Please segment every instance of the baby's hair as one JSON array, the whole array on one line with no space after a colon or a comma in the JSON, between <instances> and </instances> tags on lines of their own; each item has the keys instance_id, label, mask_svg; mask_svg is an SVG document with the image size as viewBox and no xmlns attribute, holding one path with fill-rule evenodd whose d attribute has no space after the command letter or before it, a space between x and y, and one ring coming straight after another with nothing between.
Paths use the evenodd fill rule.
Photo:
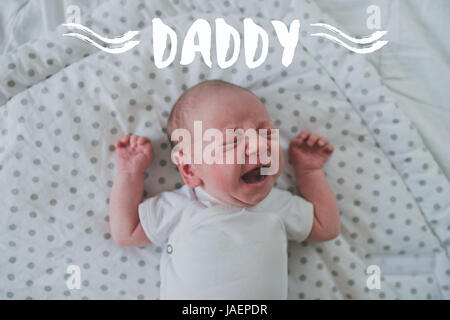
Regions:
<instances>
[{"instance_id":1,"label":"baby's hair","mask_svg":"<svg viewBox=\"0 0 450 320\"><path fill-rule=\"evenodd\" d=\"M177 142L171 140L171 136L174 130L178 128L183 128L188 115L198 103L200 100L198 93L205 89L210 89L214 90L220 88L228 88L241 89L247 91L251 93L251 91L247 89L222 80L208 80L201 82L190 88L185 91L178 99L173 106L170 114L168 118L167 130L166 130L170 144L173 148Z\"/></svg>"}]
</instances>

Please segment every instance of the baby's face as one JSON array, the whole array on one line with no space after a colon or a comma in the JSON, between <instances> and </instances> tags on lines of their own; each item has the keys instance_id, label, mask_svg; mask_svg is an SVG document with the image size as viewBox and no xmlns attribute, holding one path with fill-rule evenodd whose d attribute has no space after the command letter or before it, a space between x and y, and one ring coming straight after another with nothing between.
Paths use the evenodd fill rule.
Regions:
<instances>
[{"instance_id":1,"label":"baby's face","mask_svg":"<svg viewBox=\"0 0 450 320\"><path fill-rule=\"evenodd\" d=\"M202 106L193 118L202 121L203 134L208 128L215 128L222 132L225 145L223 150L234 148L235 157L232 164L205 164L192 164L192 170L197 179L199 185L203 187L205 191L219 200L238 206L253 206L262 200L267 196L281 172L283 167L283 157L278 143L268 142L262 151L258 143L252 146L248 139L242 142L242 149L245 153L245 164L237 163L238 148L236 143L227 138L226 129L254 129L258 135L260 129L267 129L267 133L272 129L276 129L271 120L264 105L252 94L244 90L228 88L218 90L210 94L202 100ZM268 175L259 175L261 164L259 156L261 152L267 152L272 161L265 166L272 166L276 169L274 174ZM249 155L256 152L257 162L250 163ZM276 146L278 150L278 160L270 156ZM203 151L207 145L212 142L203 142ZM271 162L278 161L276 166ZM250 173L251 170L257 170L257 175L254 171Z\"/></svg>"}]
</instances>

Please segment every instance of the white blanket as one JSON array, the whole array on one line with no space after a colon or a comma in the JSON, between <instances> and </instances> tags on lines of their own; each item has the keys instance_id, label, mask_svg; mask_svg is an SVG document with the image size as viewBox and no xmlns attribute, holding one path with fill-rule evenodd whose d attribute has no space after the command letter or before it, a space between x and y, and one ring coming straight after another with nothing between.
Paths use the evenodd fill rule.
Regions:
<instances>
[{"instance_id":1,"label":"white blanket","mask_svg":"<svg viewBox=\"0 0 450 320\"><path fill-rule=\"evenodd\" d=\"M381 28L388 31L386 37L389 41L389 45L385 49L372 54L368 57L373 66L377 69L384 83L396 99L396 103L411 120L417 128L425 143L446 175L450 178L450 148L442 147L442 138L450 135L450 92L447 87L450 82L450 45L447 32L450 26L448 19L450 15L450 2L445 0L415 0L401 1L379 0L316 0L317 4L347 32L358 35L363 35L367 33L366 21L369 16L365 10L372 5L377 5L380 9Z\"/></svg>"},{"instance_id":2,"label":"white blanket","mask_svg":"<svg viewBox=\"0 0 450 320\"><path fill-rule=\"evenodd\" d=\"M184 89L202 80L220 78L249 88L263 100L274 122L280 129L282 146L285 151L289 141L304 128L327 136L337 149L324 168L338 201L342 219L342 234L335 240L318 244L289 244L289 299L307 299L450 298L450 262L448 254L450 240L450 183L440 169L409 119L395 104L377 72L363 56L352 54L328 41L311 37L309 23L322 21L337 25L311 1L277 1L273 3L225 1L212 5L206 1L144 1L139 3L113 0L104 3L81 21L107 37L117 36L129 30L141 29L141 44L135 49L120 55L106 54L78 40L62 37L63 27L19 47L16 52L2 56L0 63L0 186L2 192L0 224L6 228L0 235L0 267L3 276L0 280L0 297L12 299L35 298L66 299L99 298L154 299L159 297L159 259L162 248L153 245L143 248L118 248L110 239L108 219L108 200L115 172L113 143L124 134L132 132L149 137L155 146L155 160L147 172L146 197L179 186L182 181L169 158L169 144L163 131L171 106ZM180 66L178 56L170 67L158 70L152 61L151 20L155 16L175 28L181 40L194 19L203 17L212 23L219 16L242 32L241 18L251 17L269 33L270 53L262 67L250 71L245 65L243 53L234 67L223 70L214 65L210 70L198 55L192 65ZM302 22L300 40L293 62L287 69L281 64L282 48L272 32L271 19L281 19L287 24L298 18ZM66 286L67 268L71 265L79 266L81 271L81 288L71 290ZM369 290L367 268L372 265L380 266L382 288ZM296 193L292 169L288 166L276 185Z\"/></svg>"}]
</instances>

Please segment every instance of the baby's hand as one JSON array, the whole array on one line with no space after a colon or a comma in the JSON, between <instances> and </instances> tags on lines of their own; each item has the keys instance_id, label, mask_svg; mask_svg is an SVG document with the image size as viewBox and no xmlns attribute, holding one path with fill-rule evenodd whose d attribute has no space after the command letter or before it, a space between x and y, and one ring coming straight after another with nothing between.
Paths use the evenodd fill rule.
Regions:
<instances>
[{"instance_id":1,"label":"baby's hand","mask_svg":"<svg viewBox=\"0 0 450 320\"><path fill-rule=\"evenodd\" d=\"M117 141L115 145L117 149L117 166L118 172L135 173L139 174L143 174L148 167L151 163L153 159L153 151L152 146L150 142L146 137L134 135L125 135L121 140Z\"/></svg>"},{"instance_id":2,"label":"baby's hand","mask_svg":"<svg viewBox=\"0 0 450 320\"><path fill-rule=\"evenodd\" d=\"M319 169L321 169L334 150L334 145L328 144L327 138L321 137L314 133L310 133L303 129L302 132L295 138L291 140L289 147L289 158L294 168L304 171L309 171Z\"/></svg>"}]
</instances>

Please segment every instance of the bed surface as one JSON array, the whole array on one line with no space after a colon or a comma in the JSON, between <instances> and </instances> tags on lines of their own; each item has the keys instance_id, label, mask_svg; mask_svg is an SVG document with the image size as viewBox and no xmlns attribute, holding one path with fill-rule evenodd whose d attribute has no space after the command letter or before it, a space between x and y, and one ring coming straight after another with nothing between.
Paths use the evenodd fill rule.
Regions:
<instances>
[{"instance_id":1,"label":"bed surface","mask_svg":"<svg viewBox=\"0 0 450 320\"><path fill-rule=\"evenodd\" d=\"M389 63L375 64L391 54L387 49L368 59L328 42L310 36L310 23L322 20L337 26L333 16L311 1L276 1L270 5L261 6L261 0L239 5L234 1L225 1L213 7L200 0L188 3L144 1L130 5L123 1L103 1L85 12L82 19L93 29L117 35L133 29L141 30L142 45L121 55L106 54L77 40L62 37L63 27L40 34L38 40L29 39L0 56L0 188L3 193L0 221L4 231L0 235L1 267L0 296L5 299L157 299L159 295L159 260L163 247L151 245L143 248L118 248L110 239L108 220L108 199L115 173L113 142L127 132L149 136L155 146L155 160L146 174L145 197L178 187L182 181L170 160L169 144L163 131L172 103L188 87L202 80L219 78L247 87L262 99L281 135L281 146L285 151L290 139L304 128L328 137L337 149L326 165L325 171L338 200L342 221L342 234L335 240L318 244L289 242L289 299L448 299L450 295L450 185L441 162L445 162L446 152L436 153L436 136L446 126L432 125L417 114L423 110L422 98L404 95L398 88L404 88L392 75L396 70ZM157 69L152 61L151 20L156 15L183 34L195 18L203 17L211 22L217 17L225 17L227 22L242 31L241 18L250 16L266 30L271 30L270 19L279 19L289 24L296 17L302 21L300 40L292 65L286 68L281 65L281 48L275 36L269 31L270 52L263 66L253 70L248 69L241 54L236 65L228 69L208 68L198 56L192 65L180 66L178 57L173 65L164 69ZM66 286L67 268L72 264L81 268L81 290L71 290ZM372 265L381 267L381 289L367 289L367 268ZM277 183L277 187L296 192L292 168L288 167ZM441 100L435 92L426 105L436 107ZM406 106L412 101L416 103L416 111L410 112Z\"/></svg>"},{"instance_id":2,"label":"bed surface","mask_svg":"<svg viewBox=\"0 0 450 320\"><path fill-rule=\"evenodd\" d=\"M410 119L418 129L425 143L447 176L450 177L450 148L443 147L442 143L444 138L450 136L450 94L448 87L450 80L450 43L447 32L449 28L450 2L443 0L433 1L421 0L397 1L379 0L375 1L357 0L340 0L334 1L316 0L317 4L345 30L362 35L366 34L366 8L370 5L378 5L381 13L381 28L389 31L386 38L391 42L384 50L371 54L368 58L379 72L384 83L396 100L397 104Z\"/></svg>"}]
</instances>

